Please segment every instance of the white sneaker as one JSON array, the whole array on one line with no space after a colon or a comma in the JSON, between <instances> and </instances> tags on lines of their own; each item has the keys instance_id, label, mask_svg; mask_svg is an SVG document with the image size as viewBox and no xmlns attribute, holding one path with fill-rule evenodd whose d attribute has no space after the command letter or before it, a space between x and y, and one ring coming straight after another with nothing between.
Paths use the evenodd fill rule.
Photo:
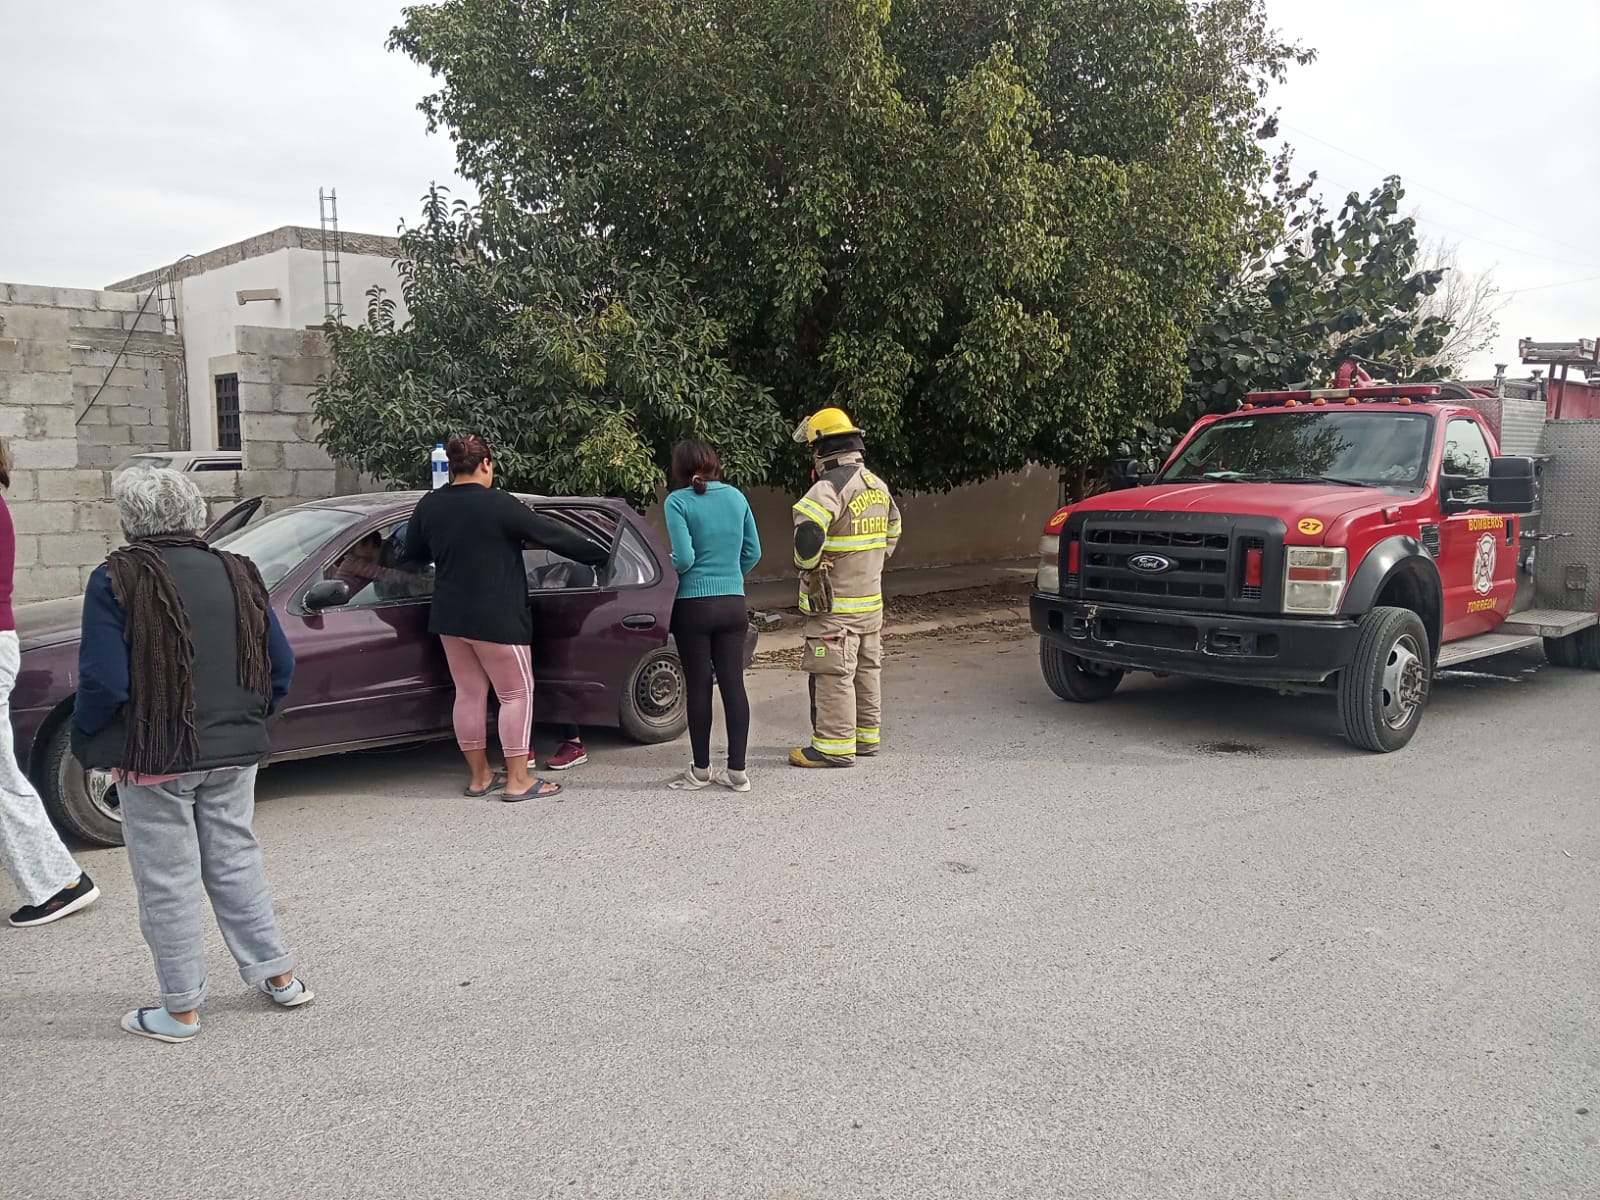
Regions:
<instances>
[{"instance_id":1,"label":"white sneaker","mask_svg":"<svg viewBox=\"0 0 1600 1200\"><path fill-rule=\"evenodd\" d=\"M712 785L713 779L709 769L703 775L692 765L685 770L683 774L669 783L668 787L673 790L700 790Z\"/></svg>"},{"instance_id":2,"label":"white sneaker","mask_svg":"<svg viewBox=\"0 0 1600 1200\"><path fill-rule=\"evenodd\" d=\"M743 771L736 772L729 769L724 769L714 773L712 781L719 786L737 793L747 793L751 791L751 784L747 772Z\"/></svg>"}]
</instances>

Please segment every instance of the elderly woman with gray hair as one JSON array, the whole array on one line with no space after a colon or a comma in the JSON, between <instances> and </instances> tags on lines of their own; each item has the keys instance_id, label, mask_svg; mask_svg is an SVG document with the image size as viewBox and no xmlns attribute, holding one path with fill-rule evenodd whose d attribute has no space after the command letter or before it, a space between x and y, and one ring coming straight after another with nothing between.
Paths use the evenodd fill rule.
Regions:
<instances>
[{"instance_id":1,"label":"elderly woman with gray hair","mask_svg":"<svg viewBox=\"0 0 1600 1200\"><path fill-rule=\"evenodd\" d=\"M143 934L153 954L162 1005L130 1011L121 1021L127 1032L167 1042L187 1041L199 1032L198 1007L207 990L201 911L202 894L209 898L219 926L244 980L282 1007L295 1007L313 999L279 933L252 824L256 772L269 749L266 721L288 692L294 662L258 571L249 559L214 549L196 535L207 515L201 493L184 475L165 469L134 469L117 476L113 490L128 543L92 574L85 593L79 684L73 720L73 751L86 765L114 771Z\"/></svg>"}]
</instances>

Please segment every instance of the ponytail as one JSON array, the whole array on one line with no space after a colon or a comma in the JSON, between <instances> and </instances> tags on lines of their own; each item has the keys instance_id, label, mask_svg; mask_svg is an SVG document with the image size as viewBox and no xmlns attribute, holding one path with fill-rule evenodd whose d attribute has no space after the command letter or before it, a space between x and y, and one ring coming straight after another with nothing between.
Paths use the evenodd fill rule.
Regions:
<instances>
[{"instance_id":1,"label":"ponytail","mask_svg":"<svg viewBox=\"0 0 1600 1200\"><path fill-rule=\"evenodd\" d=\"M691 484L694 492L700 495L706 494L707 490L707 482L704 475L696 473L692 478Z\"/></svg>"}]
</instances>

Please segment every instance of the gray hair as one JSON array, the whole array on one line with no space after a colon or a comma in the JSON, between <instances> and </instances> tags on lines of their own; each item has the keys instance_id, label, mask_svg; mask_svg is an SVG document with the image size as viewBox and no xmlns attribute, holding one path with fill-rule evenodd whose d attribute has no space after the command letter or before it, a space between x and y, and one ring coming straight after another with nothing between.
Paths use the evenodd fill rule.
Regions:
<instances>
[{"instance_id":1,"label":"gray hair","mask_svg":"<svg viewBox=\"0 0 1600 1200\"><path fill-rule=\"evenodd\" d=\"M196 535L206 523L206 503L198 488L183 474L170 469L138 467L123 471L114 478L113 491L124 533L129 541L168 535Z\"/></svg>"}]
</instances>

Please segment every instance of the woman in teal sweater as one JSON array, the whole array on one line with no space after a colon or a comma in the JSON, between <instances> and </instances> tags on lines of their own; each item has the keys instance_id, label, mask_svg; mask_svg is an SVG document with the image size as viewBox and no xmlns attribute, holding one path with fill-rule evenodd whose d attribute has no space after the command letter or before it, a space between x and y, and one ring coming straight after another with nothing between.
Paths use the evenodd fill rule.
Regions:
<instances>
[{"instance_id":1,"label":"woman in teal sweater","mask_svg":"<svg viewBox=\"0 0 1600 1200\"><path fill-rule=\"evenodd\" d=\"M701 440L687 440L675 447L672 462L673 489L666 501L665 518L679 584L671 625L685 675L692 764L670 787L680 790L699 790L714 782L741 793L751 790L745 764L751 712L744 684L744 656L749 625L743 580L760 559L761 549L751 508L740 491L720 481L720 462L712 446ZM713 672L723 703L729 741L727 770L712 775L710 767Z\"/></svg>"}]
</instances>

